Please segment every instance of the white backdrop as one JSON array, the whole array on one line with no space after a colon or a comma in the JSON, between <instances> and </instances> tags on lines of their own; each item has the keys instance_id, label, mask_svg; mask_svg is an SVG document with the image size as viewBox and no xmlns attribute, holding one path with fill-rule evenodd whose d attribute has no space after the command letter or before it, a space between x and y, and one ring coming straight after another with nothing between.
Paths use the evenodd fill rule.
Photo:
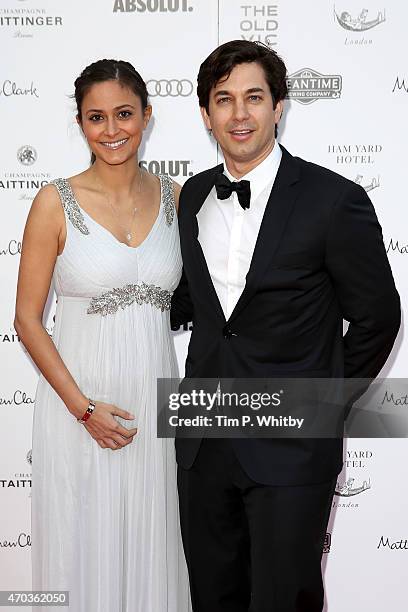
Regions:
<instances>
[{"instance_id":1,"label":"white backdrop","mask_svg":"<svg viewBox=\"0 0 408 612\"><path fill-rule=\"evenodd\" d=\"M1 276L0 339L0 589L30 589L30 548L31 426L37 374L13 330L14 305L20 243L26 215L38 187L56 177L77 174L89 164L89 152L75 122L75 109L71 98L74 79L88 63L107 56L131 61L149 83L154 114L140 158L151 171L167 171L182 184L190 175L217 163L217 151L201 123L195 92L196 76L200 62L220 43L236 38L259 39L273 46L287 61L291 98L287 101L279 138L292 153L324 165L363 185L370 193L382 225L387 249L404 308L408 294L405 185L405 158L408 129L407 4L397 0L325 0L277 0L273 3L251 0L244 4L233 0L0 0L1 67L0 72L0 108L2 145L0 149L0 272ZM408 492L405 484L408 447L405 439L383 440L349 440L345 451L345 470L340 476L326 542L324 558L327 608L330 612L404 612L408 574ZM382 375L404 378L408 347L402 332ZM181 330L174 335L182 371L189 332ZM52 332L53 299L50 295L46 327ZM175 79L167 93L163 81L156 86L155 81Z\"/></svg>"}]
</instances>

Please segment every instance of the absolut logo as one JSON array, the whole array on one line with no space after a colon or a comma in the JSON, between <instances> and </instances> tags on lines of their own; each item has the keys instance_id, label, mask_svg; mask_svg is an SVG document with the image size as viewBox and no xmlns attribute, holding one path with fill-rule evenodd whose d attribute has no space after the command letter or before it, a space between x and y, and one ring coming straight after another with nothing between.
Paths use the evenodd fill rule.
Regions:
<instances>
[{"instance_id":1,"label":"absolut logo","mask_svg":"<svg viewBox=\"0 0 408 612\"><path fill-rule=\"evenodd\" d=\"M382 152L383 148L381 144L350 144L334 145L328 145L328 153L336 156L336 163L341 165L346 164L350 165L355 164L363 165L372 164L376 161L376 156Z\"/></svg>"},{"instance_id":2,"label":"absolut logo","mask_svg":"<svg viewBox=\"0 0 408 612\"><path fill-rule=\"evenodd\" d=\"M255 41L259 41L264 43L270 47L277 45L278 31L279 26L278 17L278 4L265 4L263 5L247 4L240 6L241 14L240 28L241 32L241 38L244 40Z\"/></svg>"},{"instance_id":3,"label":"absolut logo","mask_svg":"<svg viewBox=\"0 0 408 612\"><path fill-rule=\"evenodd\" d=\"M192 12L193 8L191 0L114 0L113 8L113 12L138 12L142 13L149 12L173 13L178 12Z\"/></svg>"},{"instance_id":4,"label":"absolut logo","mask_svg":"<svg viewBox=\"0 0 408 612\"><path fill-rule=\"evenodd\" d=\"M321 99L336 99L340 98L342 89L342 77L339 75L324 75L312 69L306 68L294 73L287 78L288 93L287 98L293 99L302 104L308 105Z\"/></svg>"},{"instance_id":5,"label":"absolut logo","mask_svg":"<svg viewBox=\"0 0 408 612\"><path fill-rule=\"evenodd\" d=\"M155 174L166 174L172 177L188 177L193 176L193 172L190 168L192 162L189 160L152 160L148 161L142 159L139 163L140 166L149 172Z\"/></svg>"}]
</instances>

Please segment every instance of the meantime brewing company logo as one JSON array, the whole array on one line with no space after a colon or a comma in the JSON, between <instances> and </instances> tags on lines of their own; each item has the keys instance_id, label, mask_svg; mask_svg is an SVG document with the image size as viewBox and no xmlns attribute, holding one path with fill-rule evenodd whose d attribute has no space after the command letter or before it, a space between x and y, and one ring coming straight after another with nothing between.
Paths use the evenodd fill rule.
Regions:
<instances>
[{"instance_id":1,"label":"meantime brewing company logo","mask_svg":"<svg viewBox=\"0 0 408 612\"><path fill-rule=\"evenodd\" d=\"M369 16L369 10L363 7L360 12L354 16L347 11L339 11L334 6L334 20L340 27L353 34L346 36L344 43L346 45L361 46L373 44L373 39L360 34L373 29L386 21L385 9L377 12L376 16Z\"/></svg>"},{"instance_id":2,"label":"meantime brewing company logo","mask_svg":"<svg viewBox=\"0 0 408 612\"><path fill-rule=\"evenodd\" d=\"M35 193L43 186L49 183L51 179L50 174L45 172L36 172L35 167L38 157L37 150L31 145L27 145L20 146L16 153L16 159L19 163L22 170L27 167L27 171L10 171L0 174L0 190L16 191L20 193L19 200L32 200Z\"/></svg>"},{"instance_id":3,"label":"meantime brewing company logo","mask_svg":"<svg viewBox=\"0 0 408 612\"><path fill-rule=\"evenodd\" d=\"M193 7L190 0L114 0L113 8L113 12L160 12L164 13L171 12L193 12Z\"/></svg>"},{"instance_id":4,"label":"meantime brewing company logo","mask_svg":"<svg viewBox=\"0 0 408 612\"><path fill-rule=\"evenodd\" d=\"M11 8L0 8L0 28L11 33L14 38L33 38L36 33L54 28L59 29L63 24L62 16L50 15L46 9L42 8L35 8L25 7L17 8L13 7Z\"/></svg>"},{"instance_id":5,"label":"meantime brewing company logo","mask_svg":"<svg viewBox=\"0 0 408 612\"><path fill-rule=\"evenodd\" d=\"M287 80L288 92L287 99L293 99L302 104L307 105L321 99L336 99L340 98L342 89L342 77L339 75L323 75L312 69L305 68L288 76Z\"/></svg>"},{"instance_id":6,"label":"meantime brewing company logo","mask_svg":"<svg viewBox=\"0 0 408 612\"><path fill-rule=\"evenodd\" d=\"M335 490L335 496L332 503L332 508L338 508L357 509L360 504L360 497L356 502L355 497L358 496L371 489L371 482L370 478L365 476L365 471L367 467L367 463L373 458L373 452L369 450L347 450L346 456L344 462L344 467L347 474L350 469L355 474L362 471L363 476L346 476L341 476L337 482ZM341 500L336 498L346 498Z\"/></svg>"},{"instance_id":7,"label":"meantime brewing company logo","mask_svg":"<svg viewBox=\"0 0 408 612\"><path fill-rule=\"evenodd\" d=\"M267 4L263 5L255 4L240 5L241 15L240 28L242 40L259 41L264 43L270 47L277 45L278 29L279 25L278 20L278 4Z\"/></svg>"}]
</instances>

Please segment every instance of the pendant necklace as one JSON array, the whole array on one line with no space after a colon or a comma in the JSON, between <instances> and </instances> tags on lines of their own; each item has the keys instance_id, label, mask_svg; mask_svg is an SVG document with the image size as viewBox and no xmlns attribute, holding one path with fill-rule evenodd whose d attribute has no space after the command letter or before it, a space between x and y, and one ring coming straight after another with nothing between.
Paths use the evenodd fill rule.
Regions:
<instances>
[{"instance_id":1,"label":"pendant necklace","mask_svg":"<svg viewBox=\"0 0 408 612\"><path fill-rule=\"evenodd\" d=\"M134 206L132 213L131 222L129 228L124 227L120 221L120 217L118 211L116 210L107 194L102 190L104 194L105 198L118 222L125 235L127 242L130 243L133 237L132 230L136 214L138 209ZM139 176L140 174L138 191L136 192L139 196L142 190L143 176L143 172L139 167Z\"/></svg>"}]
</instances>

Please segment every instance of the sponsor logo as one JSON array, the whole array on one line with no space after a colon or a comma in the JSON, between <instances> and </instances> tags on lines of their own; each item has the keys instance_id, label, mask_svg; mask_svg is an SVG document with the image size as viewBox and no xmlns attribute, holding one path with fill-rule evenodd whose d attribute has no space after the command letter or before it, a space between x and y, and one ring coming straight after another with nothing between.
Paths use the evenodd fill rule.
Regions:
<instances>
[{"instance_id":1,"label":"sponsor logo","mask_svg":"<svg viewBox=\"0 0 408 612\"><path fill-rule=\"evenodd\" d=\"M0 27L12 29L14 38L33 38L34 33L42 29L49 29L55 27L59 27L63 25L63 21L62 16L50 15L46 9L42 8L10 8L2 7L0 10Z\"/></svg>"},{"instance_id":2,"label":"sponsor logo","mask_svg":"<svg viewBox=\"0 0 408 612\"><path fill-rule=\"evenodd\" d=\"M243 40L258 41L262 42L271 47L277 45L278 29L279 25L278 18L278 4L272 4L264 5L255 4L240 6L241 12L241 19L240 24L241 36Z\"/></svg>"},{"instance_id":3,"label":"sponsor logo","mask_svg":"<svg viewBox=\"0 0 408 612\"><path fill-rule=\"evenodd\" d=\"M23 191L28 190L38 190L42 187L50 182L51 178L50 174L45 172L6 172L0 175L0 189L15 190L22 191L19 199L24 200L32 200L33 196ZM16 156L21 165L27 167L32 166L36 163L38 155L36 149L31 145L24 145L18 149Z\"/></svg>"},{"instance_id":4,"label":"sponsor logo","mask_svg":"<svg viewBox=\"0 0 408 612\"><path fill-rule=\"evenodd\" d=\"M381 536L381 537L377 546L377 549L384 548L388 548L391 550L408 550L408 541L407 539L403 540L403 539L395 541L390 541L388 537Z\"/></svg>"},{"instance_id":5,"label":"sponsor logo","mask_svg":"<svg viewBox=\"0 0 408 612\"><path fill-rule=\"evenodd\" d=\"M355 18L347 11L338 12L334 6L334 17L338 24L345 30L360 33L372 29L386 21L385 10L378 12L376 17L370 19L368 16L368 9L364 8L361 11Z\"/></svg>"},{"instance_id":6,"label":"sponsor logo","mask_svg":"<svg viewBox=\"0 0 408 612\"><path fill-rule=\"evenodd\" d=\"M32 449L30 449L27 454L26 457L27 461L30 466L32 465Z\"/></svg>"},{"instance_id":7,"label":"sponsor logo","mask_svg":"<svg viewBox=\"0 0 408 612\"><path fill-rule=\"evenodd\" d=\"M19 255L21 252L21 247L22 245L20 241L14 240L10 240L6 248L0 249L0 256L5 256L9 255L10 256ZM1 341L1 335L0 337L0 343Z\"/></svg>"},{"instance_id":8,"label":"sponsor logo","mask_svg":"<svg viewBox=\"0 0 408 612\"><path fill-rule=\"evenodd\" d=\"M338 496L344 497L348 497L352 496L357 495L371 488L371 480L364 480L361 485L355 485L355 478L348 478L346 482L341 483L337 482L334 494Z\"/></svg>"},{"instance_id":9,"label":"sponsor logo","mask_svg":"<svg viewBox=\"0 0 408 612\"><path fill-rule=\"evenodd\" d=\"M193 93L194 87L192 82L187 79L162 79L158 80L152 79L146 83L149 94L152 97L179 97L177 96L188 97Z\"/></svg>"},{"instance_id":10,"label":"sponsor logo","mask_svg":"<svg viewBox=\"0 0 408 612\"><path fill-rule=\"evenodd\" d=\"M166 174L172 177L188 177L193 176L194 172L190 170L191 160L149 160L151 161L141 160L138 164L149 172L155 174Z\"/></svg>"},{"instance_id":11,"label":"sponsor logo","mask_svg":"<svg viewBox=\"0 0 408 612\"><path fill-rule=\"evenodd\" d=\"M24 405L35 404L35 399L29 396L27 393L20 390L16 390L13 394L7 397L0 397L0 405L20 405L18 406Z\"/></svg>"},{"instance_id":12,"label":"sponsor logo","mask_svg":"<svg viewBox=\"0 0 408 612\"><path fill-rule=\"evenodd\" d=\"M383 149L382 144L345 144L341 145L328 145L328 153L336 156L336 163L341 165L346 164L357 164L361 165L374 164L376 155L381 153Z\"/></svg>"},{"instance_id":13,"label":"sponsor logo","mask_svg":"<svg viewBox=\"0 0 408 612\"><path fill-rule=\"evenodd\" d=\"M307 105L321 99L336 99L340 98L342 89L342 77L339 75L324 75L312 69L306 68L294 73L288 76L287 80L288 92L287 98L296 100L299 103Z\"/></svg>"},{"instance_id":14,"label":"sponsor logo","mask_svg":"<svg viewBox=\"0 0 408 612\"><path fill-rule=\"evenodd\" d=\"M329 532L325 534L325 537L323 547L323 553L328 553L330 552L331 544L331 532L330 534Z\"/></svg>"},{"instance_id":15,"label":"sponsor logo","mask_svg":"<svg viewBox=\"0 0 408 612\"><path fill-rule=\"evenodd\" d=\"M402 91L406 93L408 93L408 80L406 84L404 77L401 81L399 76L397 76L394 86L392 90L392 94L398 91Z\"/></svg>"},{"instance_id":16,"label":"sponsor logo","mask_svg":"<svg viewBox=\"0 0 408 612\"><path fill-rule=\"evenodd\" d=\"M28 166L32 165L36 162L37 158L37 153L35 149L30 145L23 145L17 152L17 158L19 162L23 165Z\"/></svg>"},{"instance_id":17,"label":"sponsor logo","mask_svg":"<svg viewBox=\"0 0 408 612\"><path fill-rule=\"evenodd\" d=\"M34 82L32 81L29 87L18 85L15 81L8 80L4 80L0 87L0 96L9 97L15 96L22 97L27 96L39 98L37 87L34 86Z\"/></svg>"},{"instance_id":18,"label":"sponsor logo","mask_svg":"<svg viewBox=\"0 0 408 612\"><path fill-rule=\"evenodd\" d=\"M164 13L171 12L193 12L193 7L190 0L114 0L113 7L113 12L160 12Z\"/></svg>"},{"instance_id":19,"label":"sponsor logo","mask_svg":"<svg viewBox=\"0 0 408 612\"><path fill-rule=\"evenodd\" d=\"M398 240L395 241L392 237L389 241L388 245L386 245L386 252L388 253L392 252L392 253L396 252L403 255L408 254L408 244L402 245L400 245Z\"/></svg>"},{"instance_id":20,"label":"sponsor logo","mask_svg":"<svg viewBox=\"0 0 408 612\"><path fill-rule=\"evenodd\" d=\"M379 176L371 178L372 179L364 179L363 175L359 174L358 174L354 180L355 183L363 187L366 192L369 192L379 187L380 187L380 178Z\"/></svg>"},{"instance_id":21,"label":"sponsor logo","mask_svg":"<svg viewBox=\"0 0 408 612\"><path fill-rule=\"evenodd\" d=\"M20 343L20 339L16 332L15 332L14 328L10 328L10 331L5 333L0 333L0 344L5 343Z\"/></svg>"},{"instance_id":22,"label":"sponsor logo","mask_svg":"<svg viewBox=\"0 0 408 612\"><path fill-rule=\"evenodd\" d=\"M25 533L26 532L22 532L13 540L9 540L1 538L0 541L0 548L24 548L31 545L31 536Z\"/></svg>"}]
</instances>

